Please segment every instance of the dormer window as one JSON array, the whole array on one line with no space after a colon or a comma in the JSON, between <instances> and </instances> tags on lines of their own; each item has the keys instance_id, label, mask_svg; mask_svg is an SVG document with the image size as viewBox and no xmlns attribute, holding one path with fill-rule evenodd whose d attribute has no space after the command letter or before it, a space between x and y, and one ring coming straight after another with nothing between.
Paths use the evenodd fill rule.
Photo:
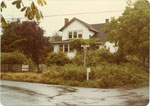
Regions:
<instances>
[{"instance_id":1,"label":"dormer window","mask_svg":"<svg viewBox=\"0 0 150 106\"><path fill-rule=\"evenodd\" d=\"M72 32L69 32L69 39L72 39Z\"/></svg>"}]
</instances>

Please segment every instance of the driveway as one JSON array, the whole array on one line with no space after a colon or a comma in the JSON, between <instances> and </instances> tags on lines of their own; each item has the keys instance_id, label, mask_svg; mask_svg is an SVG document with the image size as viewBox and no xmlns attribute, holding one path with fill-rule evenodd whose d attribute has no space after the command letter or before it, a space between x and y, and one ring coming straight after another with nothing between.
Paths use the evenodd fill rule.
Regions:
<instances>
[{"instance_id":1,"label":"driveway","mask_svg":"<svg viewBox=\"0 0 150 106\"><path fill-rule=\"evenodd\" d=\"M149 94L149 89L148 87L144 87L135 89L109 89L91 88L87 88L75 87L56 85L43 84L31 83L23 82L7 81L1 80L1 103L5 106L33 106L31 105L38 106L46 106L44 105L51 106L85 106L92 105L105 106L103 105L114 106L118 105L121 106L146 106L148 102Z\"/></svg>"}]
</instances>

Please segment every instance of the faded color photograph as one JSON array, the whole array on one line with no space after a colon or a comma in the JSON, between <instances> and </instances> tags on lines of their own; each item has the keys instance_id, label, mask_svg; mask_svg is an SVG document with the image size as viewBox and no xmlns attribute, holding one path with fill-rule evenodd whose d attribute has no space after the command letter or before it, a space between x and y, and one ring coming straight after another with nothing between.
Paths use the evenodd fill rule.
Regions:
<instances>
[{"instance_id":1,"label":"faded color photograph","mask_svg":"<svg viewBox=\"0 0 150 106\"><path fill-rule=\"evenodd\" d=\"M150 0L1 0L1 22L0 27L1 49L0 96L0 105L5 106L150 106L149 101L150 97L149 92L149 54L150 22Z\"/></svg>"}]
</instances>

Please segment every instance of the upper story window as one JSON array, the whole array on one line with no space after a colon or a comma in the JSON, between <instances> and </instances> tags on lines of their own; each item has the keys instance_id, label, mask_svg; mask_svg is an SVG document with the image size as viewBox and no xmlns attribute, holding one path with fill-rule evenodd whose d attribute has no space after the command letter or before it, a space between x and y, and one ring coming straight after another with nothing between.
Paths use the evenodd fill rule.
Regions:
<instances>
[{"instance_id":1,"label":"upper story window","mask_svg":"<svg viewBox=\"0 0 150 106\"><path fill-rule=\"evenodd\" d=\"M73 38L72 37L72 32L69 32L69 39Z\"/></svg>"},{"instance_id":2,"label":"upper story window","mask_svg":"<svg viewBox=\"0 0 150 106\"><path fill-rule=\"evenodd\" d=\"M69 39L78 38L82 38L83 36L83 31L81 30L72 30L74 31L69 31L68 33L68 37Z\"/></svg>"},{"instance_id":3,"label":"upper story window","mask_svg":"<svg viewBox=\"0 0 150 106\"><path fill-rule=\"evenodd\" d=\"M82 34L78 34L78 38L82 38Z\"/></svg>"},{"instance_id":4,"label":"upper story window","mask_svg":"<svg viewBox=\"0 0 150 106\"><path fill-rule=\"evenodd\" d=\"M74 34L74 38L77 38L77 31L75 31Z\"/></svg>"}]
</instances>

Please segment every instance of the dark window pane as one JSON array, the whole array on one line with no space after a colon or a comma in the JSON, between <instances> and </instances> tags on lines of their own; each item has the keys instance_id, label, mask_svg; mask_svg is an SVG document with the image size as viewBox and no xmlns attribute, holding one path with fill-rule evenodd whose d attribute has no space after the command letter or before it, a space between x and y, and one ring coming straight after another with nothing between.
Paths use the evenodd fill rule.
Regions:
<instances>
[{"instance_id":1,"label":"dark window pane","mask_svg":"<svg viewBox=\"0 0 150 106\"><path fill-rule=\"evenodd\" d=\"M82 38L82 34L79 34L78 37L81 38Z\"/></svg>"},{"instance_id":2,"label":"dark window pane","mask_svg":"<svg viewBox=\"0 0 150 106\"><path fill-rule=\"evenodd\" d=\"M65 45L65 52L68 52L68 45Z\"/></svg>"},{"instance_id":3,"label":"dark window pane","mask_svg":"<svg viewBox=\"0 0 150 106\"><path fill-rule=\"evenodd\" d=\"M73 49L71 45L70 47L70 51L73 51Z\"/></svg>"},{"instance_id":4,"label":"dark window pane","mask_svg":"<svg viewBox=\"0 0 150 106\"><path fill-rule=\"evenodd\" d=\"M69 32L69 38L72 38L72 32Z\"/></svg>"},{"instance_id":5,"label":"dark window pane","mask_svg":"<svg viewBox=\"0 0 150 106\"><path fill-rule=\"evenodd\" d=\"M63 50L63 45L60 45L59 51L62 52Z\"/></svg>"},{"instance_id":6,"label":"dark window pane","mask_svg":"<svg viewBox=\"0 0 150 106\"><path fill-rule=\"evenodd\" d=\"M74 38L77 38L77 32L74 32Z\"/></svg>"}]
</instances>

